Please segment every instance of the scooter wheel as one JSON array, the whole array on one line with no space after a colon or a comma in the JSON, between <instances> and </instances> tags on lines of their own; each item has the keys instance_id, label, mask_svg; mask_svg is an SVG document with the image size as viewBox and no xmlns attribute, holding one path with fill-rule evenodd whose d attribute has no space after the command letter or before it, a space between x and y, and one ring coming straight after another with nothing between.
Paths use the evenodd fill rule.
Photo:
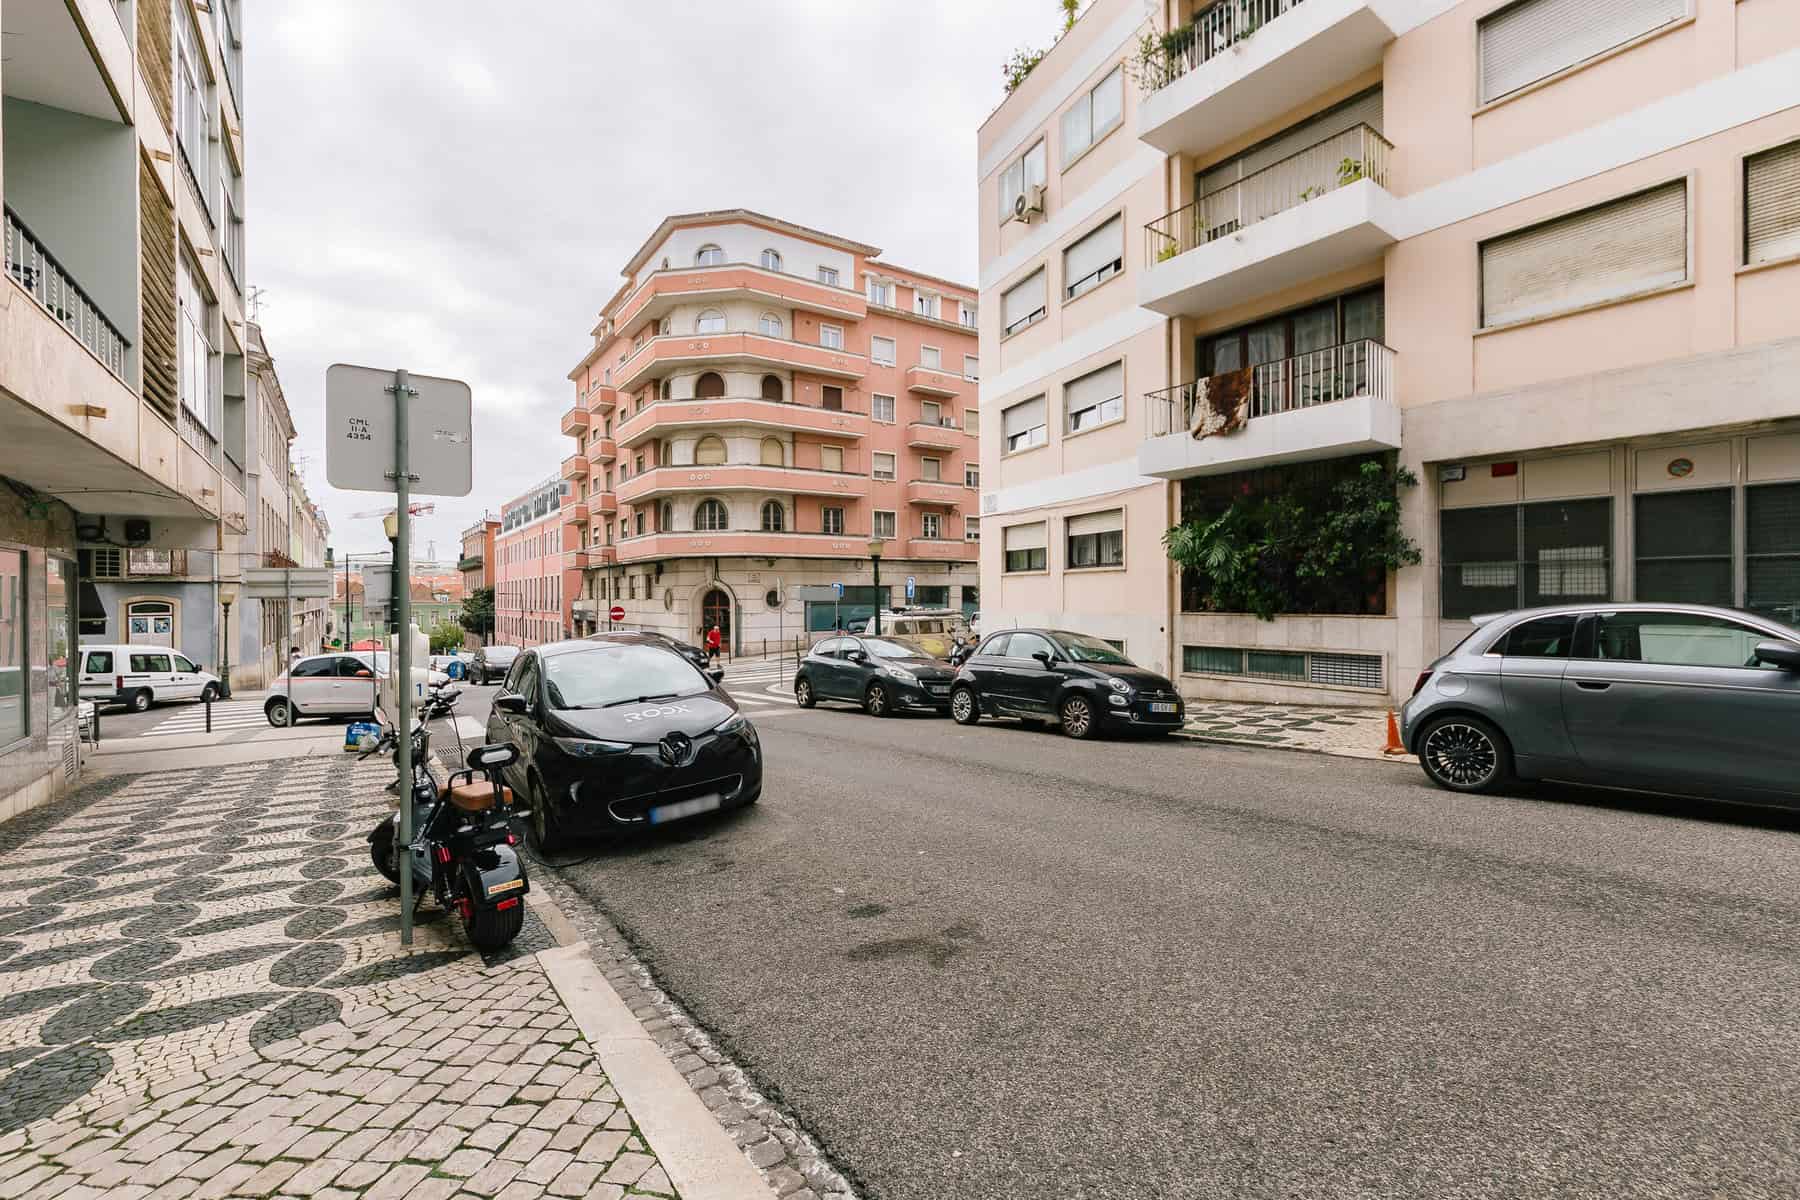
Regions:
<instances>
[{"instance_id":1,"label":"scooter wheel","mask_svg":"<svg viewBox=\"0 0 1800 1200\"><path fill-rule=\"evenodd\" d=\"M391 821L384 819L374 832L370 842L370 854L375 869L390 883L397 884L399 879L398 868L394 855L394 830Z\"/></svg>"},{"instance_id":2,"label":"scooter wheel","mask_svg":"<svg viewBox=\"0 0 1800 1200\"><path fill-rule=\"evenodd\" d=\"M479 952L492 953L504 948L514 940L522 929L525 906L521 903L504 910L488 908L472 908L463 920L464 931L468 940Z\"/></svg>"}]
</instances>

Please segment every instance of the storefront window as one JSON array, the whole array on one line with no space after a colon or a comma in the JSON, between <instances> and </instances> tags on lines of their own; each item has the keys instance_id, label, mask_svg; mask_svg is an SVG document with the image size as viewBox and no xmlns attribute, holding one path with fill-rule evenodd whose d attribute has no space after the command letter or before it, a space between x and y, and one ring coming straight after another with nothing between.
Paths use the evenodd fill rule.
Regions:
<instances>
[{"instance_id":1,"label":"storefront window","mask_svg":"<svg viewBox=\"0 0 1800 1200\"><path fill-rule=\"evenodd\" d=\"M77 673L75 660L76 641L72 600L77 594L76 564L71 560L50 556L46 564L46 657L49 715L52 725L66 715L77 704Z\"/></svg>"},{"instance_id":2,"label":"storefront window","mask_svg":"<svg viewBox=\"0 0 1800 1200\"><path fill-rule=\"evenodd\" d=\"M25 669L25 633L27 616L25 578L25 556L22 551L0 550L0 746L24 738L28 729L28 692Z\"/></svg>"}]
</instances>

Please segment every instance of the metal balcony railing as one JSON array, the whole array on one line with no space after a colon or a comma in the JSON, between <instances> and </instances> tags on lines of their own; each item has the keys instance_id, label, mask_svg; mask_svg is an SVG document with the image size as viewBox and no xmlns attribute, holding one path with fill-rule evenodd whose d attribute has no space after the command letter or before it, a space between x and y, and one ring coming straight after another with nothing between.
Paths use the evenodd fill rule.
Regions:
<instances>
[{"instance_id":1,"label":"metal balcony railing","mask_svg":"<svg viewBox=\"0 0 1800 1200\"><path fill-rule=\"evenodd\" d=\"M1394 351L1373 339L1350 342L1251 367L1247 415L1250 419L1308 408L1356 396L1392 399L1394 384ZM1224 378L1215 375L1146 394L1152 437L1192 431L1210 380Z\"/></svg>"},{"instance_id":2,"label":"metal balcony railing","mask_svg":"<svg viewBox=\"0 0 1800 1200\"><path fill-rule=\"evenodd\" d=\"M4 256L6 272L43 308L100 359L115 376L124 379L126 351L130 343L38 239L30 233L11 208L4 209Z\"/></svg>"},{"instance_id":3,"label":"metal balcony railing","mask_svg":"<svg viewBox=\"0 0 1800 1200\"><path fill-rule=\"evenodd\" d=\"M1166 86L1250 37L1263 26L1299 5L1304 0L1219 0L1196 14L1192 22L1160 36L1147 51L1142 62L1142 88L1146 94Z\"/></svg>"},{"instance_id":4,"label":"metal balcony railing","mask_svg":"<svg viewBox=\"0 0 1800 1200\"><path fill-rule=\"evenodd\" d=\"M1360 124L1307 147L1146 225L1146 252L1152 262L1164 261L1366 178L1386 188L1392 144L1369 126Z\"/></svg>"}]
</instances>

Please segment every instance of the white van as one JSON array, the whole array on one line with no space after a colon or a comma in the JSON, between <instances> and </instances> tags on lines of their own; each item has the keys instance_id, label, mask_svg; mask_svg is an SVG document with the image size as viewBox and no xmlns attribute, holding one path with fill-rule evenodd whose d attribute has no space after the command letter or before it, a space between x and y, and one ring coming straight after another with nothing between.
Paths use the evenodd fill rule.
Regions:
<instances>
[{"instance_id":1,"label":"white van","mask_svg":"<svg viewBox=\"0 0 1800 1200\"><path fill-rule=\"evenodd\" d=\"M177 651L160 645L80 645L79 695L82 700L105 704L121 704L134 712L144 712L157 702L218 700L223 691L220 680Z\"/></svg>"}]
</instances>

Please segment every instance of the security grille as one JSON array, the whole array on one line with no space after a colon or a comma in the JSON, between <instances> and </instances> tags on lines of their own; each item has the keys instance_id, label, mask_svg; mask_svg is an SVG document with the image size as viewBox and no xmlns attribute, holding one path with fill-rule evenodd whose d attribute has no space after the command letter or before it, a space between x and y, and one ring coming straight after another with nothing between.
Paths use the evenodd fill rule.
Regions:
<instances>
[{"instance_id":1,"label":"security grille","mask_svg":"<svg viewBox=\"0 0 1800 1200\"><path fill-rule=\"evenodd\" d=\"M1800 484L1758 485L1746 489L1746 607L1791 624L1800 621Z\"/></svg>"},{"instance_id":2,"label":"security grille","mask_svg":"<svg viewBox=\"0 0 1800 1200\"><path fill-rule=\"evenodd\" d=\"M1337 687L1378 690L1385 686L1382 656L1339 652L1312 652L1213 646L1184 645L1182 655L1183 673L1228 676L1291 683L1298 682Z\"/></svg>"},{"instance_id":3,"label":"security grille","mask_svg":"<svg viewBox=\"0 0 1800 1200\"><path fill-rule=\"evenodd\" d=\"M1635 497L1635 595L1638 600L1730 606L1734 599L1732 560L1732 509L1731 488L1644 494Z\"/></svg>"},{"instance_id":4,"label":"security grille","mask_svg":"<svg viewBox=\"0 0 1800 1200\"><path fill-rule=\"evenodd\" d=\"M1332 653L1314 653L1309 656L1309 678L1312 683L1335 686L1377 689L1383 687L1382 659L1376 655Z\"/></svg>"}]
</instances>

